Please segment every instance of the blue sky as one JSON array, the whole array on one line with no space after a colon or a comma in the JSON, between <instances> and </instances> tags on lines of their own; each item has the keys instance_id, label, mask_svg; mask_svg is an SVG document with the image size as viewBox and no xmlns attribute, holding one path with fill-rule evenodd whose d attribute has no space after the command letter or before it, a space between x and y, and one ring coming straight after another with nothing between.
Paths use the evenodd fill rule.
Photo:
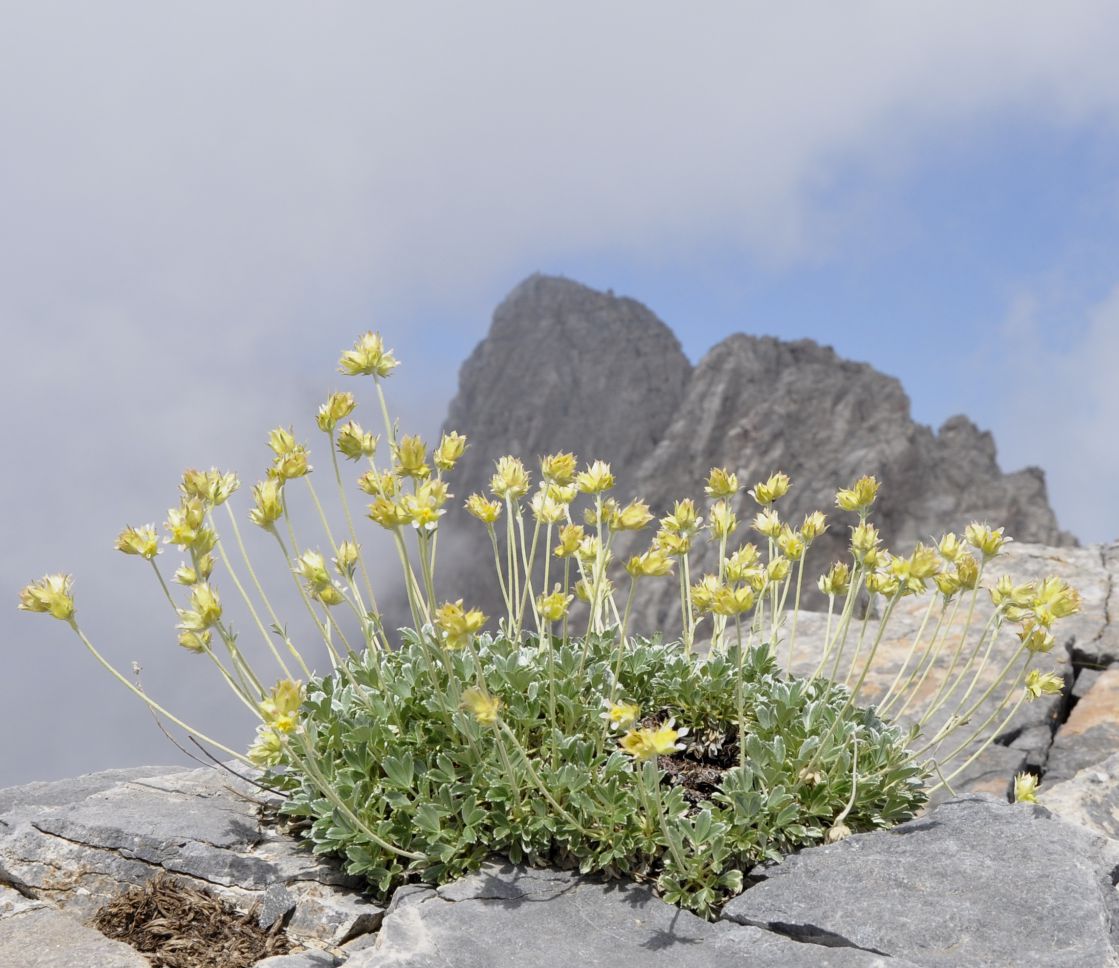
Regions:
<instances>
[{"instance_id":1,"label":"blue sky","mask_svg":"<svg viewBox=\"0 0 1119 968\"><path fill-rule=\"evenodd\" d=\"M14 605L20 585L48 571L73 571L84 624L120 666L140 660L153 693L238 743L246 727L198 664L175 648L165 602L110 545L123 524L163 520L183 466L221 464L254 481L264 464L266 430L281 422L310 430L314 406L341 381L333 374L338 352L368 327L380 328L405 362L391 389L408 426L433 431L454 391L458 365L487 329L493 306L530 271L557 273L642 300L674 328L693 360L736 330L818 340L903 380L918 419L933 425L962 410L995 436L1004 469L1042 465L1061 524L1089 542L1119 538L1119 380L1119 58L1119 8L1109 2L1029 6L1007 1L902 5L874 0L831 5L712 3L688 12L668 1L387 5L239 0L219 6L111 0L93 6L47 0L8 8L0 44L0 300L0 394L9 471L0 481L7 521L0 563L0 599ZM175 756L139 706L96 670L58 625L5 608L0 623L9 664L0 684L0 734L21 737L0 759L0 784Z\"/></svg>"}]
</instances>

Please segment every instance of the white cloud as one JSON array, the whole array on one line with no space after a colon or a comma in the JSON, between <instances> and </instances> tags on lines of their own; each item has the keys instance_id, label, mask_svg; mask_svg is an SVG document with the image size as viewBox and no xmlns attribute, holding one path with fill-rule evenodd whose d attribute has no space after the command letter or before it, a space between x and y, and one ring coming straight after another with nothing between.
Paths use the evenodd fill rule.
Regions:
<instances>
[{"instance_id":1,"label":"white cloud","mask_svg":"<svg viewBox=\"0 0 1119 968\"><path fill-rule=\"evenodd\" d=\"M1119 539L1119 504L1116 499L1116 484L1119 480L1119 449L1115 445L1119 416L1119 382L1115 374L1119 361L1119 285L1089 312L1087 326L1079 325L1046 308L1044 301L1026 294L1016 300L1004 325L1000 350L990 363L989 372L996 375L1002 407L996 430L1004 466L1035 465L1045 467L1051 502L1059 511L1060 524L1086 542L1109 542Z\"/></svg>"},{"instance_id":2,"label":"white cloud","mask_svg":"<svg viewBox=\"0 0 1119 968\"><path fill-rule=\"evenodd\" d=\"M841 225L815 203L842 165L902 170L931 145L1003 112L1023 112L1048 124L1114 123L1119 102L1119 60L1113 56L1119 9L1111 3L772 4L572 3L278 4L43 3L7 8L0 43L0 320L5 338L0 373L8 464L0 494L9 513L0 568L7 603L26 578L64 566L79 572L83 616L122 663L138 652L152 671L167 658L173 670L156 679L175 700L220 717L211 679L166 651L166 621L153 608L135 613L132 572L107 549L120 524L161 517L182 464L222 461L250 476L262 462L261 433L307 412L328 378L337 351L377 313L404 358L417 361L404 396L413 418L429 427L444 404L459 356L481 334L494 286L516 267L590 249L666 260L714 238L763 259L793 264L843 242ZM163 742L107 678L89 680L59 643L63 629L0 611L0 633L11 664L0 688L0 728L22 739L0 768L0 781L153 758Z\"/></svg>"}]
</instances>

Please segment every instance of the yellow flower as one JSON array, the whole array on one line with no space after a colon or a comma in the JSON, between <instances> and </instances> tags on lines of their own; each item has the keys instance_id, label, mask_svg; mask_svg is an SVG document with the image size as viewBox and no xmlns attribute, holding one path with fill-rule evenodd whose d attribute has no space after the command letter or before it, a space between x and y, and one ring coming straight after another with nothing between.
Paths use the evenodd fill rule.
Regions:
<instances>
[{"instance_id":1,"label":"yellow flower","mask_svg":"<svg viewBox=\"0 0 1119 968\"><path fill-rule=\"evenodd\" d=\"M1051 673L1043 673L1035 669L1027 674L1024 684L1028 698L1032 700L1045 695L1059 695L1064 691L1064 678Z\"/></svg>"},{"instance_id":2,"label":"yellow flower","mask_svg":"<svg viewBox=\"0 0 1119 968\"><path fill-rule=\"evenodd\" d=\"M850 581L849 567L844 562L835 562L826 574L819 579L818 586L822 593L829 596L842 596L847 593Z\"/></svg>"},{"instance_id":3,"label":"yellow flower","mask_svg":"<svg viewBox=\"0 0 1119 968\"><path fill-rule=\"evenodd\" d=\"M772 504L788 492L790 485L790 481L787 475L779 472L771 476L766 482L757 484L748 492L758 504L765 508Z\"/></svg>"},{"instance_id":4,"label":"yellow flower","mask_svg":"<svg viewBox=\"0 0 1119 968\"><path fill-rule=\"evenodd\" d=\"M434 453L433 458L437 468L442 471L450 471L464 454L467 444L467 438L455 432L443 434L439 444Z\"/></svg>"},{"instance_id":5,"label":"yellow flower","mask_svg":"<svg viewBox=\"0 0 1119 968\"><path fill-rule=\"evenodd\" d=\"M1037 587L1032 604L1032 611L1035 618L1039 623L1049 627L1055 619L1063 618L1080 612L1081 600L1078 592L1058 577L1052 576L1043 580Z\"/></svg>"},{"instance_id":6,"label":"yellow flower","mask_svg":"<svg viewBox=\"0 0 1119 968\"><path fill-rule=\"evenodd\" d=\"M282 458L296 448L296 442L292 430L288 428L279 427L272 430L269 435L268 444L272 450L276 458Z\"/></svg>"},{"instance_id":7,"label":"yellow flower","mask_svg":"<svg viewBox=\"0 0 1119 968\"><path fill-rule=\"evenodd\" d=\"M615 479L609 464L597 459L575 477L575 484L581 492L589 494L598 494L606 491L614 487Z\"/></svg>"},{"instance_id":8,"label":"yellow flower","mask_svg":"<svg viewBox=\"0 0 1119 968\"><path fill-rule=\"evenodd\" d=\"M566 615L573 598L571 595L564 595L557 584L552 594L538 596L536 601L537 609L543 619L549 622L558 622Z\"/></svg>"},{"instance_id":9,"label":"yellow flower","mask_svg":"<svg viewBox=\"0 0 1119 968\"><path fill-rule=\"evenodd\" d=\"M867 591L872 594L882 594L890 598L897 593L900 586L898 578L891 575L874 572L866 574L865 585Z\"/></svg>"},{"instance_id":10,"label":"yellow flower","mask_svg":"<svg viewBox=\"0 0 1119 968\"><path fill-rule=\"evenodd\" d=\"M941 566L936 553L934 549L922 543L918 543L907 560L909 573L913 577L921 580L930 578L939 573Z\"/></svg>"},{"instance_id":11,"label":"yellow flower","mask_svg":"<svg viewBox=\"0 0 1119 968\"><path fill-rule=\"evenodd\" d=\"M725 559L724 568L724 575L729 582L738 582L745 581L758 560L759 554L756 546L752 543L747 543Z\"/></svg>"},{"instance_id":12,"label":"yellow flower","mask_svg":"<svg viewBox=\"0 0 1119 968\"><path fill-rule=\"evenodd\" d=\"M628 730L631 725L637 721L640 716L640 708L636 704L616 703L607 703L606 711L600 715L607 723L610 730L620 729Z\"/></svg>"},{"instance_id":13,"label":"yellow flower","mask_svg":"<svg viewBox=\"0 0 1119 968\"><path fill-rule=\"evenodd\" d=\"M1018 634L1019 639L1027 650L1034 653L1047 653L1052 650L1055 644L1054 636L1043 626L1037 625L1026 625Z\"/></svg>"},{"instance_id":14,"label":"yellow flower","mask_svg":"<svg viewBox=\"0 0 1119 968\"><path fill-rule=\"evenodd\" d=\"M935 575L933 579L939 590L946 600L949 600L959 592L961 586L960 585L959 577L954 573L942 572Z\"/></svg>"},{"instance_id":15,"label":"yellow flower","mask_svg":"<svg viewBox=\"0 0 1119 968\"><path fill-rule=\"evenodd\" d=\"M615 510L609 520L611 529L618 531L635 531L643 528L654 518L646 502L639 500L635 500L621 508Z\"/></svg>"},{"instance_id":16,"label":"yellow flower","mask_svg":"<svg viewBox=\"0 0 1119 968\"><path fill-rule=\"evenodd\" d=\"M490 490L498 499L516 501L528 492L530 482L528 474L520 460L511 456L505 456L498 459L495 464L495 473L491 476Z\"/></svg>"},{"instance_id":17,"label":"yellow flower","mask_svg":"<svg viewBox=\"0 0 1119 968\"><path fill-rule=\"evenodd\" d=\"M547 488L547 493L550 498L565 507L569 505L575 500L579 493L574 484L563 485L552 483L548 483Z\"/></svg>"},{"instance_id":18,"label":"yellow flower","mask_svg":"<svg viewBox=\"0 0 1119 968\"><path fill-rule=\"evenodd\" d=\"M197 583L200 579L197 569L182 563L176 570L173 576L175 582L184 586L191 586Z\"/></svg>"},{"instance_id":19,"label":"yellow flower","mask_svg":"<svg viewBox=\"0 0 1119 968\"><path fill-rule=\"evenodd\" d=\"M777 539L777 544L783 555L792 561L798 561L805 553L807 546L806 541L800 533L791 529L788 525L784 525Z\"/></svg>"},{"instance_id":20,"label":"yellow flower","mask_svg":"<svg viewBox=\"0 0 1119 968\"><path fill-rule=\"evenodd\" d=\"M400 503L410 522L416 529L431 532L437 528L439 519L445 512L443 506L448 496L445 483L439 479L426 482L418 488L415 494L403 496Z\"/></svg>"},{"instance_id":21,"label":"yellow flower","mask_svg":"<svg viewBox=\"0 0 1119 968\"><path fill-rule=\"evenodd\" d=\"M684 748L684 744L677 741L688 733L688 728L674 729L674 719L669 719L665 724L656 729L648 728L630 729L620 741L620 747L636 761L641 762L662 755L670 755Z\"/></svg>"},{"instance_id":22,"label":"yellow flower","mask_svg":"<svg viewBox=\"0 0 1119 968\"><path fill-rule=\"evenodd\" d=\"M256 765L260 767L270 767L278 764L282 757L283 751L283 741L280 735L274 730L264 726L257 728L257 738L247 753L248 758Z\"/></svg>"},{"instance_id":23,"label":"yellow flower","mask_svg":"<svg viewBox=\"0 0 1119 968\"><path fill-rule=\"evenodd\" d=\"M283 482L275 478L269 478L254 485L253 495L256 506L250 511L250 519L257 525L266 529L271 527L283 514Z\"/></svg>"},{"instance_id":24,"label":"yellow flower","mask_svg":"<svg viewBox=\"0 0 1119 968\"><path fill-rule=\"evenodd\" d=\"M581 525L569 524L561 528L559 534L559 543L554 550L554 555L559 558L570 558L577 553L585 537L585 530Z\"/></svg>"},{"instance_id":25,"label":"yellow flower","mask_svg":"<svg viewBox=\"0 0 1119 968\"><path fill-rule=\"evenodd\" d=\"M577 465L575 455L567 451L545 456L541 461L541 473L544 480L549 483L564 486L571 484L574 479Z\"/></svg>"},{"instance_id":26,"label":"yellow flower","mask_svg":"<svg viewBox=\"0 0 1119 968\"><path fill-rule=\"evenodd\" d=\"M618 501L611 497L584 509L583 516L584 523L588 526L595 526L601 522L606 523L619 511Z\"/></svg>"},{"instance_id":27,"label":"yellow flower","mask_svg":"<svg viewBox=\"0 0 1119 968\"><path fill-rule=\"evenodd\" d=\"M499 502L486 500L481 494L472 493L465 503L465 507L468 512L482 522L490 524L496 521L501 512L502 508Z\"/></svg>"},{"instance_id":28,"label":"yellow flower","mask_svg":"<svg viewBox=\"0 0 1119 968\"><path fill-rule=\"evenodd\" d=\"M840 489L836 495L836 505L843 510L863 512L874 504L880 484L873 476L863 476L849 489Z\"/></svg>"},{"instance_id":29,"label":"yellow flower","mask_svg":"<svg viewBox=\"0 0 1119 968\"><path fill-rule=\"evenodd\" d=\"M687 554L691 547L691 537L686 535L667 530L659 530L654 537L654 547L669 557L681 557Z\"/></svg>"},{"instance_id":30,"label":"yellow flower","mask_svg":"<svg viewBox=\"0 0 1119 968\"><path fill-rule=\"evenodd\" d=\"M402 437L394 449L394 456L397 463L396 471L402 477L408 477L421 481L430 475L430 468L426 462L426 449L422 438L416 435Z\"/></svg>"},{"instance_id":31,"label":"yellow flower","mask_svg":"<svg viewBox=\"0 0 1119 968\"><path fill-rule=\"evenodd\" d=\"M716 575L706 573L701 580L690 588L693 606L700 612L707 612L712 610L716 595L721 587Z\"/></svg>"},{"instance_id":32,"label":"yellow flower","mask_svg":"<svg viewBox=\"0 0 1119 968\"><path fill-rule=\"evenodd\" d=\"M233 472L222 474L215 467L206 472L191 469L185 470L179 487L185 497L199 499L215 506L221 506L241 484Z\"/></svg>"},{"instance_id":33,"label":"yellow flower","mask_svg":"<svg viewBox=\"0 0 1119 968\"><path fill-rule=\"evenodd\" d=\"M411 522L411 516L405 508L397 502L383 497L379 497L368 506L368 516L376 523L387 530L392 530Z\"/></svg>"},{"instance_id":34,"label":"yellow flower","mask_svg":"<svg viewBox=\"0 0 1119 968\"><path fill-rule=\"evenodd\" d=\"M463 693L462 700L463 707L482 725L494 725L497 721L501 705L501 700L478 688L470 688Z\"/></svg>"},{"instance_id":35,"label":"yellow flower","mask_svg":"<svg viewBox=\"0 0 1119 968\"><path fill-rule=\"evenodd\" d=\"M370 470L359 477L357 483L359 488L365 493L375 497L391 498L395 496L399 488L399 481L393 472L389 470L382 471Z\"/></svg>"},{"instance_id":36,"label":"yellow flower","mask_svg":"<svg viewBox=\"0 0 1119 968\"><path fill-rule=\"evenodd\" d=\"M348 392L335 392L330 395L325 403L319 407L316 419L318 427L324 432L331 433L339 422L350 414L355 409L356 403L354 396Z\"/></svg>"},{"instance_id":37,"label":"yellow flower","mask_svg":"<svg viewBox=\"0 0 1119 968\"><path fill-rule=\"evenodd\" d=\"M943 558L949 562L955 562L963 551L963 545L958 535L954 533L950 532L943 535L938 544L938 550Z\"/></svg>"},{"instance_id":38,"label":"yellow flower","mask_svg":"<svg viewBox=\"0 0 1119 968\"><path fill-rule=\"evenodd\" d=\"M597 561L602 549L602 544L596 535L587 536L582 539L576 552L577 557L585 564L591 564Z\"/></svg>"},{"instance_id":39,"label":"yellow flower","mask_svg":"<svg viewBox=\"0 0 1119 968\"><path fill-rule=\"evenodd\" d=\"M168 542L183 548L193 547L197 541L205 519L205 508L200 499L196 498L182 500L179 508L169 509L168 516L165 526L169 534Z\"/></svg>"},{"instance_id":40,"label":"yellow flower","mask_svg":"<svg viewBox=\"0 0 1119 968\"><path fill-rule=\"evenodd\" d=\"M399 364L391 350L385 350L383 340L380 334L366 331L355 343L353 349L344 352L339 361L339 371L349 376L370 375L386 379Z\"/></svg>"},{"instance_id":41,"label":"yellow flower","mask_svg":"<svg viewBox=\"0 0 1119 968\"><path fill-rule=\"evenodd\" d=\"M277 682L267 697L259 703L259 710L265 721L284 732L291 732L304 698L304 689L300 680L284 679ZM276 723L282 720L285 727L290 724L291 728L283 728Z\"/></svg>"},{"instance_id":42,"label":"yellow flower","mask_svg":"<svg viewBox=\"0 0 1119 968\"><path fill-rule=\"evenodd\" d=\"M712 467L710 471L705 491L708 497L715 498L727 498L732 497L739 491L739 484L737 476L723 468Z\"/></svg>"},{"instance_id":43,"label":"yellow flower","mask_svg":"<svg viewBox=\"0 0 1119 968\"><path fill-rule=\"evenodd\" d=\"M768 581L776 583L784 580L789 574L791 565L788 559L779 555L769 561L766 567L766 576Z\"/></svg>"},{"instance_id":44,"label":"yellow flower","mask_svg":"<svg viewBox=\"0 0 1119 968\"><path fill-rule=\"evenodd\" d=\"M702 518L698 516L694 501L686 498L675 502L673 513L661 519L660 523L663 530L673 534L689 537L695 534L702 523Z\"/></svg>"},{"instance_id":45,"label":"yellow flower","mask_svg":"<svg viewBox=\"0 0 1119 968\"><path fill-rule=\"evenodd\" d=\"M138 555L148 560L152 560L159 552L159 538L153 523L139 528L126 527L117 538L115 548L123 553L131 555Z\"/></svg>"},{"instance_id":46,"label":"yellow flower","mask_svg":"<svg viewBox=\"0 0 1119 968\"><path fill-rule=\"evenodd\" d=\"M805 541L809 544L817 537L827 531L828 527L824 513L820 511L815 511L805 516L800 532Z\"/></svg>"},{"instance_id":47,"label":"yellow flower","mask_svg":"<svg viewBox=\"0 0 1119 968\"><path fill-rule=\"evenodd\" d=\"M320 552L308 550L301 555L296 564L295 571L307 584L314 588L330 583L330 577L326 569L326 562L324 557Z\"/></svg>"},{"instance_id":48,"label":"yellow flower","mask_svg":"<svg viewBox=\"0 0 1119 968\"><path fill-rule=\"evenodd\" d=\"M563 506L548 495L546 491L537 491L531 501L531 509L538 522L542 524L554 524L564 519L565 515L565 510Z\"/></svg>"},{"instance_id":49,"label":"yellow flower","mask_svg":"<svg viewBox=\"0 0 1119 968\"><path fill-rule=\"evenodd\" d=\"M877 528L871 524L864 522L852 528L851 550L855 560L871 567L876 563L878 548L881 539Z\"/></svg>"},{"instance_id":50,"label":"yellow flower","mask_svg":"<svg viewBox=\"0 0 1119 968\"><path fill-rule=\"evenodd\" d=\"M194 610L198 615L204 628L215 625L220 619L222 612L221 602L217 592L210 587L208 583L198 583L191 587L191 604Z\"/></svg>"},{"instance_id":51,"label":"yellow flower","mask_svg":"<svg viewBox=\"0 0 1119 968\"><path fill-rule=\"evenodd\" d=\"M212 633L208 630L193 631L189 630L184 630L179 633L178 642L179 645L189 651L198 654L204 653L209 647L212 635Z\"/></svg>"},{"instance_id":52,"label":"yellow flower","mask_svg":"<svg viewBox=\"0 0 1119 968\"><path fill-rule=\"evenodd\" d=\"M336 445L339 452L345 457L350 460L356 461L363 457L370 457L375 453L378 440L377 436L364 430L356 421L349 421L338 429Z\"/></svg>"},{"instance_id":53,"label":"yellow flower","mask_svg":"<svg viewBox=\"0 0 1119 968\"><path fill-rule=\"evenodd\" d=\"M965 538L968 544L980 552L985 560L992 558L998 555L1005 543L1012 540L1003 536L1004 528L991 529L989 525L973 522L965 528Z\"/></svg>"},{"instance_id":54,"label":"yellow flower","mask_svg":"<svg viewBox=\"0 0 1119 968\"><path fill-rule=\"evenodd\" d=\"M768 508L758 513L753 520L752 525L753 529L764 536L774 539L780 534L783 526L776 509Z\"/></svg>"},{"instance_id":55,"label":"yellow flower","mask_svg":"<svg viewBox=\"0 0 1119 968\"><path fill-rule=\"evenodd\" d=\"M731 617L743 614L751 610L755 603L755 596L753 590L747 586L733 586L723 585L717 587L710 603L710 611L722 616Z\"/></svg>"},{"instance_id":56,"label":"yellow flower","mask_svg":"<svg viewBox=\"0 0 1119 968\"><path fill-rule=\"evenodd\" d=\"M284 481L305 476L310 473L313 469L309 462L309 450L303 445L296 445L293 449L275 459L268 473L270 477Z\"/></svg>"},{"instance_id":57,"label":"yellow flower","mask_svg":"<svg viewBox=\"0 0 1119 968\"><path fill-rule=\"evenodd\" d=\"M671 573L672 565L672 560L661 550L655 548L638 555L631 557L626 564L626 570L632 577L650 577L654 576L661 577Z\"/></svg>"},{"instance_id":58,"label":"yellow flower","mask_svg":"<svg viewBox=\"0 0 1119 968\"><path fill-rule=\"evenodd\" d=\"M50 574L24 587L20 593L19 609L33 612L48 613L59 620L71 620L75 609L72 594L72 576L63 574Z\"/></svg>"},{"instance_id":59,"label":"yellow flower","mask_svg":"<svg viewBox=\"0 0 1119 968\"><path fill-rule=\"evenodd\" d=\"M721 540L733 533L737 526L737 517L730 505L724 500L719 499L711 506L709 526L715 539Z\"/></svg>"},{"instance_id":60,"label":"yellow flower","mask_svg":"<svg viewBox=\"0 0 1119 968\"><path fill-rule=\"evenodd\" d=\"M468 611L463 608L463 600L460 599L453 603L447 601L436 610L434 622L437 628L443 632L444 645L451 649L462 649L468 642L471 636L481 630L487 618L481 611L474 609Z\"/></svg>"},{"instance_id":61,"label":"yellow flower","mask_svg":"<svg viewBox=\"0 0 1119 968\"><path fill-rule=\"evenodd\" d=\"M359 547L356 543L347 540L338 545L336 557L332 560L339 574L348 577L352 577L359 559Z\"/></svg>"},{"instance_id":62,"label":"yellow flower","mask_svg":"<svg viewBox=\"0 0 1119 968\"><path fill-rule=\"evenodd\" d=\"M1019 803L1036 803L1036 793L1039 782L1037 775L1026 772L1021 772L1015 775L1014 788L1014 802Z\"/></svg>"},{"instance_id":63,"label":"yellow flower","mask_svg":"<svg viewBox=\"0 0 1119 968\"><path fill-rule=\"evenodd\" d=\"M955 563L956 579L961 589L972 590L976 588L980 575L978 562L972 555L964 553L959 556Z\"/></svg>"}]
</instances>

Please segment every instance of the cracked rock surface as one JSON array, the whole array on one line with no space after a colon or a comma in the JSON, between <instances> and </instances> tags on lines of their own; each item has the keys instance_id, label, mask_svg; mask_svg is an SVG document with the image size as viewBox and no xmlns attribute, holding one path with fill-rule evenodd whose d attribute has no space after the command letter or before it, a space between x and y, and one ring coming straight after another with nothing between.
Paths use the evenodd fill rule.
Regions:
<instances>
[{"instance_id":1,"label":"cracked rock surface","mask_svg":"<svg viewBox=\"0 0 1119 968\"><path fill-rule=\"evenodd\" d=\"M383 911L360 894L357 881L314 855L296 840L259 821L260 790L216 768L172 773L165 768L110 771L68 781L31 784L0 792L0 882L14 887L21 895L43 901L75 923L88 920L108 900L127 887L142 884L161 871L170 872L192 886L209 890L245 911L259 901L264 921L287 918L288 934L295 939L336 946L378 927Z\"/></svg>"},{"instance_id":2,"label":"cracked rock surface","mask_svg":"<svg viewBox=\"0 0 1119 968\"><path fill-rule=\"evenodd\" d=\"M709 923L656 899L647 888L624 882L601 882L569 873L490 863L477 873L435 890L410 888L400 892L387 913L376 945L349 958L347 968L484 968L606 966L613 968L716 968L735 965L776 968L811 965L823 968L914 968L914 963L852 948L810 947L771 932L723 921Z\"/></svg>"},{"instance_id":3,"label":"cracked rock surface","mask_svg":"<svg viewBox=\"0 0 1119 968\"><path fill-rule=\"evenodd\" d=\"M981 793L942 804L924 817L885 831L853 836L839 843L803 851L762 872L764 879L727 905L723 916L739 923L763 926L804 940L837 938L926 966L967 966L971 968L1101 968L1119 965L1109 934L1117 912L1114 872L1119 864L1119 844L1058 819L1042 806L1004 803Z\"/></svg>"}]
</instances>

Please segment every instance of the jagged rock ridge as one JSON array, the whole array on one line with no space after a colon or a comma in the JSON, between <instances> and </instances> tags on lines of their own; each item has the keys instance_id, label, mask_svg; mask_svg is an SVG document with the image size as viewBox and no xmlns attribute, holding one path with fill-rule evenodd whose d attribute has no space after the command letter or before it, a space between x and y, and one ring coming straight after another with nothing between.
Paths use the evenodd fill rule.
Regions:
<instances>
[{"instance_id":1,"label":"jagged rock ridge","mask_svg":"<svg viewBox=\"0 0 1119 968\"><path fill-rule=\"evenodd\" d=\"M782 514L792 521L815 509L832 510L835 488L867 473L877 475L884 485L875 518L888 545L901 547L977 519L1004 525L1016 539L1056 546L1077 544L1073 537L1060 529L1048 501L1043 471L1033 467L1005 475L998 466L994 440L962 415L947 420L937 433L911 419L909 400L899 381L816 343L737 334L716 345L693 371L669 328L639 302L592 290L568 279L534 275L513 290L495 313L492 328L461 369L459 391L451 405L445 426L467 433L472 445L455 480L458 494L486 488L495 458L509 452L529 461L560 449L611 461L619 478L618 497L641 496L659 513L680 496L702 497L702 482L711 466L727 466L749 484L781 469L793 478L794 488L782 503ZM476 524L457 516L444 527L451 560L444 562L444 588L496 608L488 565L467 551L461 534ZM819 567L844 554L845 529L836 525L813 556ZM647 622L664 618L665 607L646 600L641 610ZM740 519L755 512L749 496L741 495ZM699 556L695 572L714 563Z\"/></svg>"}]
</instances>

